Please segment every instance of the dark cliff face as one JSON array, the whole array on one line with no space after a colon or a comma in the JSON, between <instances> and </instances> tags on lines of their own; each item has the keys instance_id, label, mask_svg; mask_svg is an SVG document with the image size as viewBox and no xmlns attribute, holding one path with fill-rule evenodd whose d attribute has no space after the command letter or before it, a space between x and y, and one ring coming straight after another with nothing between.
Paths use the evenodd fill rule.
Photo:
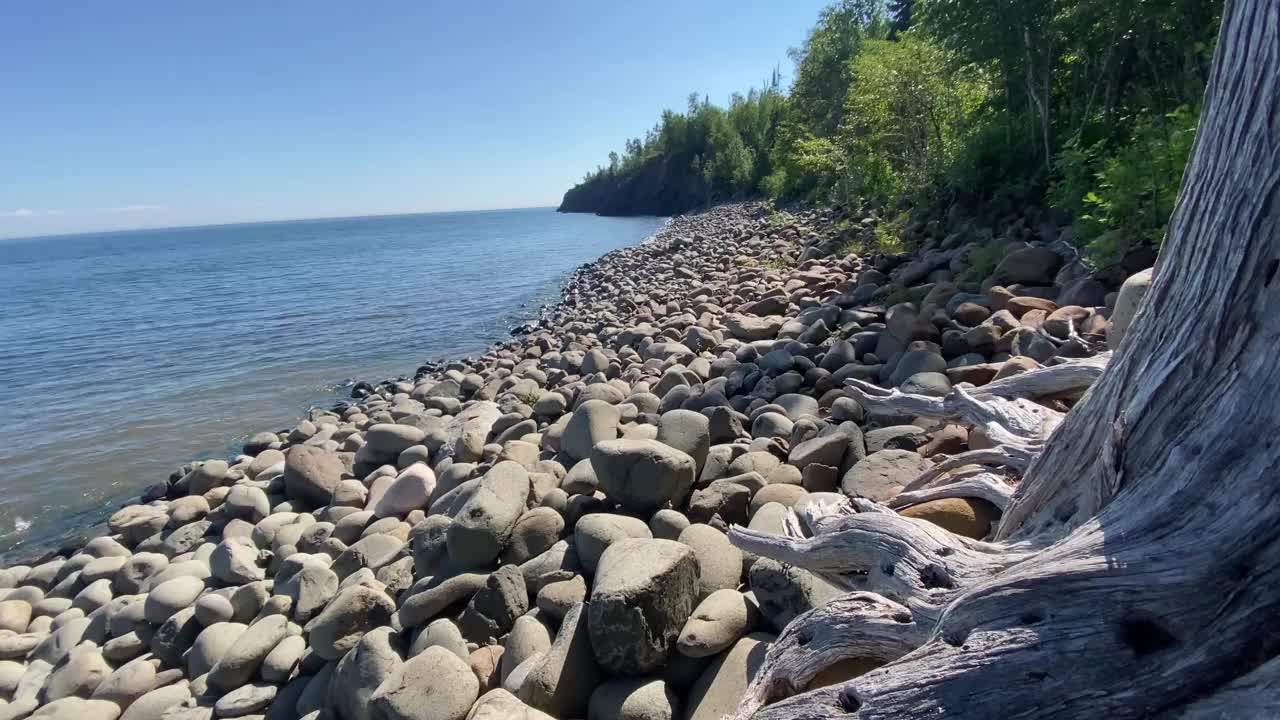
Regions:
<instances>
[{"instance_id":1,"label":"dark cliff face","mask_svg":"<svg viewBox=\"0 0 1280 720\"><path fill-rule=\"evenodd\" d=\"M706 187L702 177L691 170L688 163L679 158L653 158L631 173L602 174L567 191L558 210L562 212L586 212L613 216L647 215L669 216L683 213L707 205Z\"/></svg>"}]
</instances>

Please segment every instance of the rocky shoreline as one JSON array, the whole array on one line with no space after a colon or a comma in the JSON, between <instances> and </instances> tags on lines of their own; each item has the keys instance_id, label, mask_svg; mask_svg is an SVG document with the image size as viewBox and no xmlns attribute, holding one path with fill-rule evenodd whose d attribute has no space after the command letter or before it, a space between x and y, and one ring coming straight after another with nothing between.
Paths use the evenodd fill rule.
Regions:
<instances>
[{"instance_id":1,"label":"rocky shoreline","mask_svg":"<svg viewBox=\"0 0 1280 720\"><path fill-rule=\"evenodd\" d=\"M738 204L676 219L651 239L582 267L566 283L562 301L515 338L478 357L422 366L414 379L355 385L350 402L315 411L288 431L254 434L240 456L186 465L109 520L108 533L39 563L0 569L0 720L34 717L101 720L195 720L242 717L278 720L717 719L736 709L773 640L794 618L837 597L841 591L803 570L742 552L726 534L733 525L771 534L802 533L817 509L859 502L982 540L997 522L1017 477L990 480L981 498L936 491L964 476L965 466L921 484L924 473L949 456L994 445L982 429L865 408L844 383L860 380L923 396L945 397L958 385L979 386L1039 367L1100 353L1122 335L1150 274L1135 275L1120 289L1080 265L1057 224L1007 217L998 229L1005 242L993 267L981 268L973 228L956 218L934 224L917 254L856 255L876 238L878 218L818 209L776 214L760 204ZM840 682L876 665L854 661L813 679L810 688ZM1048 400L1064 410L1073 398Z\"/></svg>"}]
</instances>

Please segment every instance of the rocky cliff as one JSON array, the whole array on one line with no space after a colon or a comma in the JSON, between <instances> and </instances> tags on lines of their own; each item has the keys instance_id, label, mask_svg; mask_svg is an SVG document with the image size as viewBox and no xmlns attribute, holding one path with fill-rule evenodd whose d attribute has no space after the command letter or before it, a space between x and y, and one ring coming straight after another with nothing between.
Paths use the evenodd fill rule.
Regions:
<instances>
[{"instance_id":1,"label":"rocky cliff","mask_svg":"<svg viewBox=\"0 0 1280 720\"><path fill-rule=\"evenodd\" d=\"M619 216L645 215L672 216L705 206L707 201L705 184L702 178L689 171L687 162L681 162L679 158L663 157L650 160L635 172L624 174L602 174L577 185L566 192L558 209L562 212L583 212Z\"/></svg>"}]
</instances>

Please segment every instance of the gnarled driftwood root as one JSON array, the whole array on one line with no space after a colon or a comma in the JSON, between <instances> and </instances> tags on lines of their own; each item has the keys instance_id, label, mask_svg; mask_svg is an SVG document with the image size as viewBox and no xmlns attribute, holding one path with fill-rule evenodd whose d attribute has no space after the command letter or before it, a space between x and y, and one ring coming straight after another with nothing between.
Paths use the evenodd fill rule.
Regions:
<instances>
[{"instance_id":1,"label":"gnarled driftwood root","mask_svg":"<svg viewBox=\"0 0 1280 720\"><path fill-rule=\"evenodd\" d=\"M740 708L729 720L745 720L766 704L804 691L823 672L844 662L860 660L881 664L895 660L910 652L927 640L929 629L917 623L908 608L874 593L854 592L835 599L823 607L812 610L796 618L777 638L748 689Z\"/></svg>"}]
</instances>

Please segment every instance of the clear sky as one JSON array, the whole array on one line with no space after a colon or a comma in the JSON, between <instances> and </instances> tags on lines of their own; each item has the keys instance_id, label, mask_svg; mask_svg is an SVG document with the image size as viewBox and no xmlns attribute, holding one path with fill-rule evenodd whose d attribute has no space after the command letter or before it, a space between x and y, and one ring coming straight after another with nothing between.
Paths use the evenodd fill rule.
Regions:
<instances>
[{"instance_id":1,"label":"clear sky","mask_svg":"<svg viewBox=\"0 0 1280 720\"><path fill-rule=\"evenodd\" d=\"M790 77L786 48L800 44L825 0L718 0L441 2L292 0L195 2L152 1L100 2L41 0L0 4L0 237L269 219L551 205L590 168L653 125L662 108L683 108L690 91L723 103L731 92L759 85L777 64Z\"/></svg>"}]
</instances>

